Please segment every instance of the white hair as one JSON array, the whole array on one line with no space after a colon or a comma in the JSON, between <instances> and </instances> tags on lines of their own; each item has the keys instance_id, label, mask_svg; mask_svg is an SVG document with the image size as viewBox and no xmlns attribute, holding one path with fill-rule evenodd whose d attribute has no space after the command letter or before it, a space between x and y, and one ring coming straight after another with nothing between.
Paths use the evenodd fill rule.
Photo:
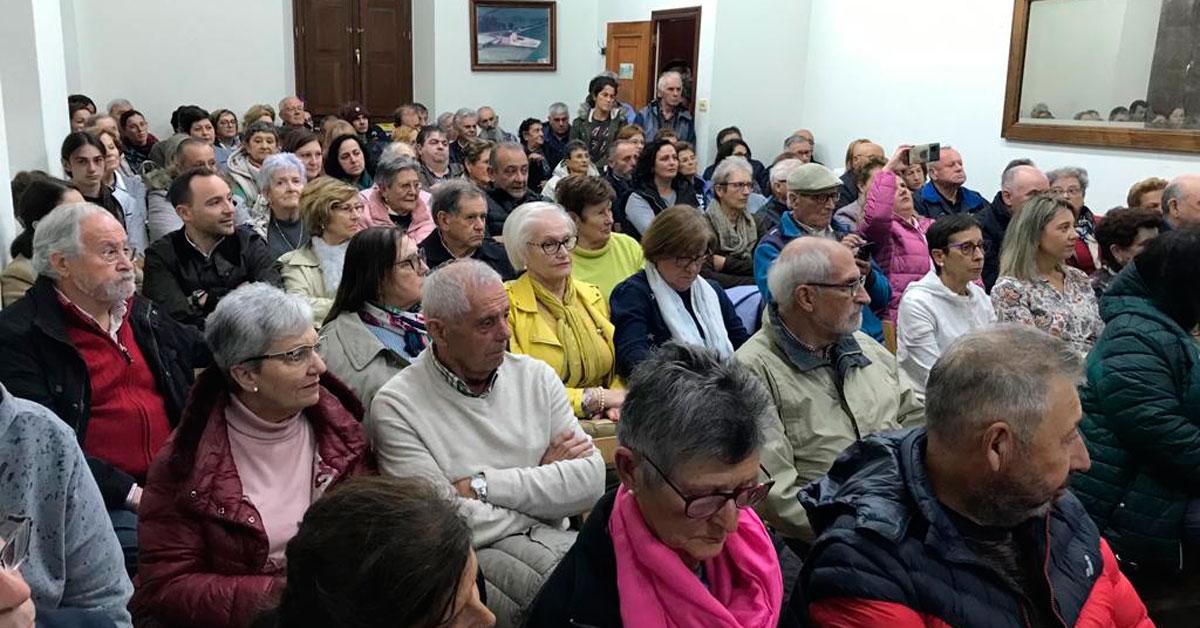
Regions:
<instances>
[{"instance_id":1,"label":"white hair","mask_svg":"<svg viewBox=\"0 0 1200 628\"><path fill-rule=\"evenodd\" d=\"M771 297L782 311L789 311L794 305L793 294L797 286L808 283L827 281L833 271L833 264L828 249L822 246L815 246L786 256L781 254L769 267L767 281Z\"/></svg>"},{"instance_id":2,"label":"white hair","mask_svg":"<svg viewBox=\"0 0 1200 628\"><path fill-rule=\"evenodd\" d=\"M462 318L470 312L471 306L468 295L489 284L502 283L500 275L486 263L470 258L463 258L445 264L431 272L422 280L421 311L427 319L437 319L444 322L451 322Z\"/></svg>"},{"instance_id":3,"label":"white hair","mask_svg":"<svg viewBox=\"0 0 1200 628\"><path fill-rule=\"evenodd\" d=\"M270 187L276 174L292 170L297 171L301 180L302 185L306 183L306 170L303 164L295 154L286 152L282 152L271 155L265 159L256 177L256 182L261 190L265 190Z\"/></svg>"},{"instance_id":4,"label":"white hair","mask_svg":"<svg viewBox=\"0 0 1200 628\"><path fill-rule=\"evenodd\" d=\"M770 168L770 180L772 183L777 182L785 182L789 174L794 170L804 164L801 160L793 158L781 160Z\"/></svg>"},{"instance_id":5,"label":"white hair","mask_svg":"<svg viewBox=\"0 0 1200 628\"><path fill-rule=\"evenodd\" d=\"M287 293L269 283L246 283L223 297L205 321L205 338L217 366L226 373L233 367L270 352L272 345L281 338L299 335L312 328L313 323L311 307L301 296ZM262 365L258 362L248 366L255 371Z\"/></svg>"},{"instance_id":6,"label":"white hair","mask_svg":"<svg viewBox=\"0 0 1200 628\"><path fill-rule=\"evenodd\" d=\"M453 123L457 126L465 119L469 117L478 117L475 110L468 108L462 108L455 112L453 118Z\"/></svg>"},{"instance_id":7,"label":"white hair","mask_svg":"<svg viewBox=\"0 0 1200 628\"><path fill-rule=\"evenodd\" d=\"M559 204L543 201L536 201L520 205L504 220L503 233L507 255L514 269L519 272L525 269L530 240L534 225L540 223L547 217L556 217L567 223L571 236L575 235L576 227L574 222L563 208Z\"/></svg>"},{"instance_id":8,"label":"white hair","mask_svg":"<svg viewBox=\"0 0 1200 628\"><path fill-rule=\"evenodd\" d=\"M1077 179L1081 188L1085 193L1088 188L1089 180L1087 170L1081 167L1069 166L1054 169L1046 173L1047 178L1051 186L1059 179L1072 177Z\"/></svg>"},{"instance_id":9,"label":"white hair","mask_svg":"<svg viewBox=\"0 0 1200 628\"><path fill-rule=\"evenodd\" d=\"M31 263L37 275L57 279L58 275L50 263L51 256L56 252L68 257L75 257L82 251L81 224L83 220L93 215L112 215L105 209L92 203L68 203L57 207L37 222L32 242L33 256Z\"/></svg>"},{"instance_id":10,"label":"white hair","mask_svg":"<svg viewBox=\"0 0 1200 628\"><path fill-rule=\"evenodd\" d=\"M281 99L278 104L278 110L282 110L285 108L285 104L288 100L295 99L301 102L302 106L305 102L297 96L293 95L289 95Z\"/></svg>"},{"instance_id":11,"label":"white hair","mask_svg":"<svg viewBox=\"0 0 1200 628\"><path fill-rule=\"evenodd\" d=\"M671 70L663 73L659 78L656 85L658 91L660 92L666 89L666 83L669 78L674 78L680 81L681 87L683 82L682 76L679 72Z\"/></svg>"},{"instance_id":12,"label":"white hair","mask_svg":"<svg viewBox=\"0 0 1200 628\"><path fill-rule=\"evenodd\" d=\"M379 158L379 163L399 158L405 158L416 159L417 155L415 149L410 145L404 142L394 141L388 144L383 150Z\"/></svg>"},{"instance_id":13,"label":"white hair","mask_svg":"<svg viewBox=\"0 0 1200 628\"><path fill-rule=\"evenodd\" d=\"M561 114L569 112L568 106L562 102L555 102L550 106L548 111L549 115L554 115Z\"/></svg>"},{"instance_id":14,"label":"white hair","mask_svg":"<svg viewBox=\"0 0 1200 628\"><path fill-rule=\"evenodd\" d=\"M128 107L132 109L132 103L128 99L122 98L116 98L109 101L106 108L110 113L116 106Z\"/></svg>"},{"instance_id":15,"label":"white hair","mask_svg":"<svg viewBox=\"0 0 1200 628\"><path fill-rule=\"evenodd\" d=\"M746 158L738 156L728 156L716 166L711 177L711 181L714 186L720 184L726 183L735 171L746 172L753 180L753 169L749 162Z\"/></svg>"}]
</instances>

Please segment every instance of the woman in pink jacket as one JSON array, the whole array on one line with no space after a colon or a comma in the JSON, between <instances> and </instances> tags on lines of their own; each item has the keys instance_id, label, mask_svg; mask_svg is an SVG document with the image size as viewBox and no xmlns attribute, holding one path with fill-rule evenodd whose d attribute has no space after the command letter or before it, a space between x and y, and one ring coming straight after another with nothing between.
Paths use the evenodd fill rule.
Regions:
<instances>
[{"instance_id":1,"label":"woman in pink jacket","mask_svg":"<svg viewBox=\"0 0 1200 628\"><path fill-rule=\"evenodd\" d=\"M892 292L886 319L895 322L901 296L909 283L920 279L932 268L925 233L933 221L916 213L912 195L899 176L906 166L904 162L911 145L901 145L883 170L876 173L868 189L862 222L858 225L858 232L868 243L875 259L889 280Z\"/></svg>"}]
</instances>

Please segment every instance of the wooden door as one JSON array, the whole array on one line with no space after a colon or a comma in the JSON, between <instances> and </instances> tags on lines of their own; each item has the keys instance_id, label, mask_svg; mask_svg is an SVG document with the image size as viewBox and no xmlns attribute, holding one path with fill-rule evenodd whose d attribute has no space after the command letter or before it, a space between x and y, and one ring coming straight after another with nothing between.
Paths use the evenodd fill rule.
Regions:
<instances>
[{"instance_id":1,"label":"wooden door","mask_svg":"<svg viewBox=\"0 0 1200 628\"><path fill-rule=\"evenodd\" d=\"M653 79L654 71L653 64L654 56L653 25L652 21L608 23L607 31L606 69L618 73L620 87L619 98L624 102L630 102L637 110L646 105L654 96L649 87Z\"/></svg>"},{"instance_id":2,"label":"wooden door","mask_svg":"<svg viewBox=\"0 0 1200 628\"><path fill-rule=\"evenodd\" d=\"M358 28L361 39L360 85L361 91L360 99L374 119L390 121L392 112L398 106L412 101L412 19L411 0L361 0L360 24Z\"/></svg>"},{"instance_id":3,"label":"wooden door","mask_svg":"<svg viewBox=\"0 0 1200 628\"><path fill-rule=\"evenodd\" d=\"M335 114L342 103L357 98L358 84L355 63L355 33L353 0L298 0L293 4L296 25L295 44L297 59L297 93L306 103L306 107L317 119L325 115Z\"/></svg>"}]
</instances>

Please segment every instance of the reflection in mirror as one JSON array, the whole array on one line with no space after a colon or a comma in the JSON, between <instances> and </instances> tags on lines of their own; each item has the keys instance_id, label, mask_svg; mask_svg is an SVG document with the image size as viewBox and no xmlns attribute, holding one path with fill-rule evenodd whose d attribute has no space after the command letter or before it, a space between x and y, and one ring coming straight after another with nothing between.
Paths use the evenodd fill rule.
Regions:
<instances>
[{"instance_id":1,"label":"reflection in mirror","mask_svg":"<svg viewBox=\"0 0 1200 628\"><path fill-rule=\"evenodd\" d=\"M1193 65L1200 57L1200 0L1034 0L1030 5L1023 74L1021 78L1020 123L1123 128L1200 129L1200 64Z\"/></svg>"}]
</instances>

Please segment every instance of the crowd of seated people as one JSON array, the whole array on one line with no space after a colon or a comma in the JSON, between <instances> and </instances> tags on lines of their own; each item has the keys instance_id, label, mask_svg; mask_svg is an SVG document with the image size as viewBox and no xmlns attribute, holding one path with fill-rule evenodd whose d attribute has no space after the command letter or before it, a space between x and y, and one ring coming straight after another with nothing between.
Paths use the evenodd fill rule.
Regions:
<instances>
[{"instance_id":1,"label":"crowd of seated people","mask_svg":"<svg viewBox=\"0 0 1200 628\"><path fill-rule=\"evenodd\" d=\"M74 94L60 157L67 179L22 172L11 182L20 232L0 281L0 472L0 513L0 543L28 554L0 568L0 626L561 626L665 626L1187 625L1200 607L1200 398L1196 258L1200 253L1200 174L1133 181L1125 205L1102 214L1087 205L1088 171L1070 164L1044 172L1026 158L1007 164L992 201L967 185L963 153L944 144L937 162L908 164L911 147L854 140L838 173L814 159L818 146L811 130L785 131L772 159L759 162L736 125L718 131L713 162L700 169L682 75L668 70L641 111L618 99L619 82L608 72L591 80L575 117L563 101L505 131L498 108L485 105L435 116L416 102L397 108L391 131L358 102L316 122L295 95L237 112L180 105L162 141L131 102L115 98L105 112Z\"/></svg>"}]
</instances>

